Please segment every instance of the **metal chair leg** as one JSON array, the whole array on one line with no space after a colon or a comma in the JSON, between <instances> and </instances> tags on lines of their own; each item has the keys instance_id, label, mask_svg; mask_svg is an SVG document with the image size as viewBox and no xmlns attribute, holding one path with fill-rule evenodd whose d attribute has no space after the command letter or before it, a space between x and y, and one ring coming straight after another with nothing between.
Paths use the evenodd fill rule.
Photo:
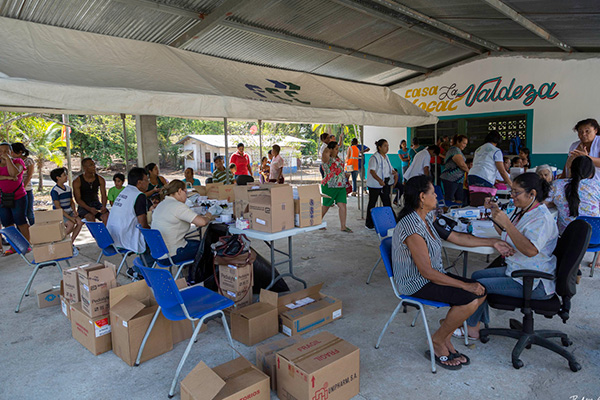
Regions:
<instances>
[{"instance_id":1,"label":"metal chair leg","mask_svg":"<svg viewBox=\"0 0 600 400\"><path fill-rule=\"evenodd\" d=\"M468 338L469 337L468 332L468 326L466 320L463 323L463 327L465 334L464 336L465 346L467 346L469 345Z\"/></svg>"},{"instance_id":2,"label":"metal chair leg","mask_svg":"<svg viewBox=\"0 0 600 400\"><path fill-rule=\"evenodd\" d=\"M119 276L120 273L123 267L124 266L128 267L127 263L127 257L132 254L135 254L131 252L128 252L123 255L121 262L118 267L116 275ZM125 270L127 271L128 268Z\"/></svg>"},{"instance_id":3,"label":"metal chair leg","mask_svg":"<svg viewBox=\"0 0 600 400\"><path fill-rule=\"evenodd\" d=\"M194 261L190 261L185 263L184 263L180 265L177 271L177 273L174 278L176 281L179 278L182 271L184 267L190 265L194 263Z\"/></svg>"},{"instance_id":4,"label":"metal chair leg","mask_svg":"<svg viewBox=\"0 0 600 400\"><path fill-rule=\"evenodd\" d=\"M230 332L224 313L221 310L221 316L223 327L227 335L230 345L232 348L232 359L235 359L237 355L235 350Z\"/></svg>"},{"instance_id":5,"label":"metal chair leg","mask_svg":"<svg viewBox=\"0 0 600 400\"><path fill-rule=\"evenodd\" d=\"M430 351L431 359L431 367L432 373L436 373L435 359L435 355L433 345L432 338L430 333L426 316L425 311L423 306L421 306L420 309L420 313L422 317L427 338Z\"/></svg>"},{"instance_id":6,"label":"metal chair leg","mask_svg":"<svg viewBox=\"0 0 600 400\"><path fill-rule=\"evenodd\" d=\"M594 255L593 261L592 262L590 266L591 266L590 271L590 277L593 277L595 266L598 259L599 252L596 252Z\"/></svg>"},{"instance_id":7,"label":"metal chair leg","mask_svg":"<svg viewBox=\"0 0 600 400\"><path fill-rule=\"evenodd\" d=\"M159 306L155 313L151 322L145 334L139 350L137 356L134 366L139 366L141 358L145 345L150 334L161 311L161 307Z\"/></svg>"},{"instance_id":8,"label":"metal chair leg","mask_svg":"<svg viewBox=\"0 0 600 400\"><path fill-rule=\"evenodd\" d=\"M374 266L370 272L370 273L366 282L366 284L369 284L372 276L375 270L381 261L381 257L380 255L377 261Z\"/></svg>"},{"instance_id":9,"label":"metal chair leg","mask_svg":"<svg viewBox=\"0 0 600 400\"><path fill-rule=\"evenodd\" d=\"M378 349L383 336L388 327L395 317L402 306L404 301L400 301L400 302L393 312L388 320L385 325L381 333L375 346L376 349Z\"/></svg>"},{"instance_id":10,"label":"metal chair leg","mask_svg":"<svg viewBox=\"0 0 600 400\"><path fill-rule=\"evenodd\" d=\"M101 251L98 258L97 259L96 263L100 263L100 261L103 256L103 252L101 249Z\"/></svg>"},{"instance_id":11,"label":"metal chair leg","mask_svg":"<svg viewBox=\"0 0 600 400\"><path fill-rule=\"evenodd\" d=\"M411 324L411 327L415 327L415 325L419 315L420 315L419 311L417 309L417 312L416 312L413 320Z\"/></svg>"},{"instance_id":12,"label":"metal chair leg","mask_svg":"<svg viewBox=\"0 0 600 400\"><path fill-rule=\"evenodd\" d=\"M39 269L39 265L36 265L24 289L22 295L18 304L15 310L15 313L18 313L20 309L20 306L24 297L25 297L26 293L29 294L29 290L34 279Z\"/></svg>"}]
</instances>

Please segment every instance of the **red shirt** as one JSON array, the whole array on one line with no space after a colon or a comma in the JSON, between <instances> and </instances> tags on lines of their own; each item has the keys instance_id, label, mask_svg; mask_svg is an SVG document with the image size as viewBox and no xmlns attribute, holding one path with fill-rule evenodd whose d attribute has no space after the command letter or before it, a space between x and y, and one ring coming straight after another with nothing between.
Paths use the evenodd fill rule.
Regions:
<instances>
[{"instance_id":1,"label":"red shirt","mask_svg":"<svg viewBox=\"0 0 600 400\"><path fill-rule=\"evenodd\" d=\"M250 175L248 168L250 162L248 154L244 153L243 155L240 155L239 152L235 152L230 159L230 163L234 163L236 166L236 171L235 175Z\"/></svg>"}]
</instances>

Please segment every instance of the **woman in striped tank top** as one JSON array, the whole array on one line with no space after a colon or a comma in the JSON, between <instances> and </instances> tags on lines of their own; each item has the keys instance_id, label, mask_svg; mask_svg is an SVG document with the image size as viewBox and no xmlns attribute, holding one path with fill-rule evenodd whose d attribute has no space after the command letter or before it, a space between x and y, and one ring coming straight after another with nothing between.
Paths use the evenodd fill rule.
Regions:
<instances>
[{"instance_id":1,"label":"woman in striped tank top","mask_svg":"<svg viewBox=\"0 0 600 400\"><path fill-rule=\"evenodd\" d=\"M392 246L392 254L394 278L401 293L423 299L447 303L452 306L438 330L432 335L436 363L444 368L451 369L458 369L470 362L469 358L455 349L451 342L452 333L485 301L485 288L475 281L448 273L444 270L442 260L442 238L434 226L435 216L434 211L437 207L437 198L430 176L420 175L407 180L404 195L405 205L400 214L400 219L393 233ZM442 234L444 239L456 244L469 247L486 246L493 247L503 255L511 255L515 250L505 242L498 239L477 238L471 235L454 232Z\"/></svg>"}]
</instances>

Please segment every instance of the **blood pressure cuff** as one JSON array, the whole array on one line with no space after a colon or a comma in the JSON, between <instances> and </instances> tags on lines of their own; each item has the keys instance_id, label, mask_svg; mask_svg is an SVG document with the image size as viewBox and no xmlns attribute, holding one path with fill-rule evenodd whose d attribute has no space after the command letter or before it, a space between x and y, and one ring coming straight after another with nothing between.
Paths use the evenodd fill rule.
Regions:
<instances>
[{"instance_id":1,"label":"blood pressure cuff","mask_svg":"<svg viewBox=\"0 0 600 400\"><path fill-rule=\"evenodd\" d=\"M452 219L442 215L435 220L433 224L435 229L441 238L443 240L447 240L454 227L457 225L457 222Z\"/></svg>"}]
</instances>

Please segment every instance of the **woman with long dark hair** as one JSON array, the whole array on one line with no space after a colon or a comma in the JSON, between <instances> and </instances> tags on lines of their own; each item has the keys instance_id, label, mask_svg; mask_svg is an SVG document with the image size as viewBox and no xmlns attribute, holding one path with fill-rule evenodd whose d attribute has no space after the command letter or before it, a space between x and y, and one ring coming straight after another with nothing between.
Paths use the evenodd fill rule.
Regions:
<instances>
[{"instance_id":1,"label":"woman with long dark hair","mask_svg":"<svg viewBox=\"0 0 600 400\"><path fill-rule=\"evenodd\" d=\"M25 190L22 184L22 178L25 167L23 160L17 157L12 157L12 146L8 143L0 143L0 221L3 227L9 227L15 225L27 240L29 240L29 226L26 219L26 207L27 203ZM14 254L15 250L12 247L3 254L7 255Z\"/></svg>"},{"instance_id":2,"label":"woman with long dark hair","mask_svg":"<svg viewBox=\"0 0 600 400\"><path fill-rule=\"evenodd\" d=\"M469 247L482 246L493 247L505 256L511 255L513 250L507 243L497 239L478 238L467 234L436 229L435 215L434 211L437 207L437 198L430 176L420 175L408 180L404 187L404 207L400 213L400 219L393 233L392 240L392 255L394 278L398 288L402 294L424 299L448 303L452 306L446 317L432 337L436 363L444 368L454 370L470 363L468 357L458 352L451 343L451 336L476 309L484 302L486 294L484 287L476 281L448 273L444 270L442 260L442 238L456 244Z\"/></svg>"},{"instance_id":3,"label":"woman with long dark hair","mask_svg":"<svg viewBox=\"0 0 600 400\"><path fill-rule=\"evenodd\" d=\"M370 211L376 205L378 198L381 198L384 207L391 207L391 202L390 198L391 190L396 184L398 180L398 174L391 164L387 154L389 150L389 144L385 139L381 139L375 142L377 151L369 160L368 166L367 183L369 191L369 200L367 210L366 224L367 229L374 229L374 225L372 219Z\"/></svg>"},{"instance_id":4,"label":"woman with long dark hair","mask_svg":"<svg viewBox=\"0 0 600 400\"><path fill-rule=\"evenodd\" d=\"M499 294L511 297L522 298L523 294L522 278L514 278L510 275L517 270L533 270L555 275L556 269L556 257L553 253L558 239L558 228L551 213L543 202L548 196L550 189L550 184L535 173L531 172L519 175L514 179L511 192L511 196L516 207L515 211L510 216L500 209L497 203L486 201L486 207L491 209L493 219L496 223L496 230L507 243L515 248L514 254L505 258L504 265L476 271L472 274L472 278L482 284L486 289L488 293ZM534 279L531 300L543 300L552 297L555 291L555 281L550 279ZM489 323L487 308L485 301L467 321L469 336L475 339L479 337L479 328L480 322ZM465 335L460 327L458 336Z\"/></svg>"},{"instance_id":5,"label":"woman with long dark hair","mask_svg":"<svg viewBox=\"0 0 600 400\"><path fill-rule=\"evenodd\" d=\"M160 175L160 173L158 165L154 163L150 163L145 166L145 168L148 174L149 179L149 183L147 192L145 192L146 197L149 199L154 195L158 194L160 191L168 182L164 177Z\"/></svg>"},{"instance_id":6,"label":"woman with long dark hair","mask_svg":"<svg viewBox=\"0 0 600 400\"><path fill-rule=\"evenodd\" d=\"M34 197L33 194L33 188L31 181L34 173L35 161L29 156L30 152L26 148L23 143L12 143L12 157L19 158L24 161L25 167L23 173L22 184L26 192L26 199L27 203L26 208L26 215L29 225L33 225L35 222L33 208Z\"/></svg>"},{"instance_id":7,"label":"woman with long dark hair","mask_svg":"<svg viewBox=\"0 0 600 400\"><path fill-rule=\"evenodd\" d=\"M558 227L561 234L565 230L567 225L579 216L600 216L600 181L594 179L595 173L595 167L589 156L579 156L572 161L570 172L571 178L567 179L561 179L554 181L548 200L546 204L551 207L556 206L558 213Z\"/></svg>"}]
</instances>

